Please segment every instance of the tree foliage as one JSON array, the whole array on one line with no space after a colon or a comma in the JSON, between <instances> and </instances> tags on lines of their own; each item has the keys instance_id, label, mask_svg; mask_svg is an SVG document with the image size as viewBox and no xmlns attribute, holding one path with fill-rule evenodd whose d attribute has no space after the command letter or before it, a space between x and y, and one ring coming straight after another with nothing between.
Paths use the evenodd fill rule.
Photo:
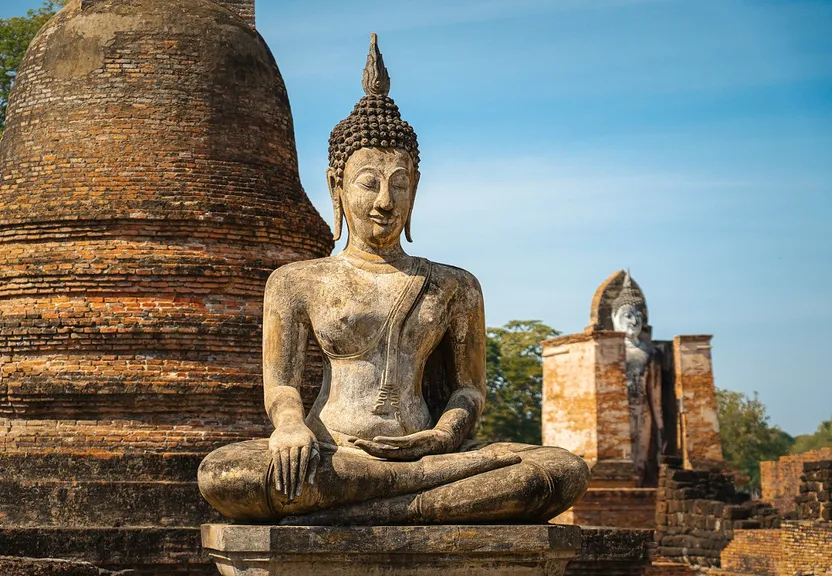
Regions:
<instances>
[{"instance_id":1,"label":"tree foliage","mask_svg":"<svg viewBox=\"0 0 832 576\"><path fill-rule=\"evenodd\" d=\"M17 71L28 47L35 35L46 22L65 4L67 0L45 0L43 6L37 9L29 10L25 16L0 19L0 135L5 127L6 108L10 91L13 85Z\"/></svg>"},{"instance_id":2,"label":"tree foliage","mask_svg":"<svg viewBox=\"0 0 832 576\"><path fill-rule=\"evenodd\" d=\"M513 441L539 445L541 440L542 370L542 352L541 341L559 334L556 330L536 320L514 320L499 328L489 328L487 343L487 394L486 407L478 428L478 437L483 440L494 441Z\"/></svg>"},{"instance_id":3,"label":"tree foliage","mask_svg":"<svg viewBox=\"0 0 832 576\"><path fill-rule=\"evenodd\" d=\"M727 461L743 474L749 478L749 487L755 489L760 487L760 473L759 462L764 461L775 460L784 455L788 454L795 440L778 427L770 425L766 409L755 391L752 399L743 393L718 389L717 394L720 430L724 455Z\"/></svg>"},{"instance_id":4,"label":"tree foliage","mask_svg":"<svg viewBox=\"0 0 832 576\"><path fill-rule=\"evenodd\" d=\"M827 447L832 447L832 419L821 422L817 430L814 434L801 435L797 436L791 450L791 454L798 454L817 449Z\"/></svg>"}]
</instances>

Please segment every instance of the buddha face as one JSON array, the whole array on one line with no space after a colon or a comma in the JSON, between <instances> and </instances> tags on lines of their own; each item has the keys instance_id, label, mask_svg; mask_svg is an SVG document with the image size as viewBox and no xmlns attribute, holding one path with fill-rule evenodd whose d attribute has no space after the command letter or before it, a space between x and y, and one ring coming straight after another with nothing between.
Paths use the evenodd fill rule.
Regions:
<instances>
[{"instance_id":1,"label":"buddha face","mask_svg":"<svg viewBox=\"0 0 832 576\"><path fill-rule=\"evenodd\" d=\"M618 332L622 332L626 333L628 339L632 340L636 340L639 336L643 328L643 313L636 306L630 305L624 305L617 309L612 316L614 330Z\"/></svg>"},{"instance_id":2,"label":"buddha face","mask_svg":"<svg viewBox=\"0 0 832 576\"><path fill-rule=\"evenodd\" d=\"M397 149L361 148L350 156L344 169L343 184L337 187L330 171L330 188L337 208L341 204L351 236L370 247L381 248L397 243L401 234L410 218L419 175L414 169L411 157L407 152Z\"/></svg>"}]
</instances>

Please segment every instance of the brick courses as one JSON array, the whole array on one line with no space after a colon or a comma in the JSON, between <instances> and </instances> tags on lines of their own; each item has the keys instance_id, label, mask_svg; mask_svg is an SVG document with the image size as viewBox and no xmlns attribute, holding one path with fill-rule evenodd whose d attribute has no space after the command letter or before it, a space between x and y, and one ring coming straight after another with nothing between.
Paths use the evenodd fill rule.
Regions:
<instances>
[{"instance_id":1,"label":"brick courses","mask_svg":"<svg viewBox=\"0 0 832 576\"><path fill-rule=\"evenodd\" d=\"M794 498L797 506L797 520L809 520L832 521L832 498L830 494L832 490L832 461L827 460L818 462L804 462L802 482L799 488L799 494Z\"/></svg>"},{"instance_id":2,"label":"brick courses","mask_svg":"<svg viewBox=\"0 0 832 576\"><path fill-rule=\"evenodd\" d=\"M777 511L765 502L751 501L749 495L737 491L733 481L733 476L716 467L696 470L687 470L680 467L680 463L667 458L661 468L656 513L656 525L655 538L658 556L672 561L707 567L720 565L720 553L734 537L734 529L777 528L781 521Z\"/></svg>"},{"instance_id":3,"label":"brick courses","mask_svg":"<svg viewBox=\"0 0 832 576\"><path fill-rule=\"evenodd\" d=\"M269 273L285 263L328 255L333 246L331 233L304 193L298 174L293 122L284 83L271 52L254 29L254 0L226 0L231 12L207 0L72 0L35 38L21 66L9 102L6 130L0 143L0 552L89 560L108 570L135 568L137 574L208 574L215 570L199 553L197 525L217 518L197 493L196 468L202 456L218 446L271 433L262 401L260 346L263 289ZM321 353L312 345L306 369L304 399L310 404L322 375Z\"/></svg>"},{"instance_id":4,"label":"brick courses","mask_svg":"<svg viewBox=\"0 0 832 576\"><path fill-rule=\"evenodd\" d=\"M254 26L255 22L255 4L254 0L214 0L219 4L223 5L234 12L244 20L248 22L250 25Z\"/></svg>"},{"instance_id":5,"label":"brick courses","mask_svg":"<svg viewBox=\"0 0 832 576\"><path fill-rule=\"evenodd\" d=\"M559 516L556 522L563 522L585 526L613 526L619 528L627 528L652 529L655 524L657 490L653 488L600 488L590 487L580 502L568 511L563 519Z\"/></svg>"},{"instance_id":6,"label":"brick courses","mask_svg":"<svg viewBox=\"0 0 832 576\"><path fill-rule=\"evenodd\" d=\"M205 0L179 0L174 6L160 0L100 0L84 5L76 0L56 16L35 39L21 67L9 105L6 130L0 148L0 360L2 443L3 450L76 450L80 447L121 450L206 451L230 441L269 434L261 399L260 339L263 288L269 273L286 262L327 255L333 246L330 231L306 198L299 181L292 120L285 88L272 55L258 34L228 12ZM308 382L307 403L320 376L320 356L313 353Z\"/></svg>"},{"instance_id":7,"label":"brick courses","mask_svg":"<svg viewBox=\"0 0 832 576\"><path fill-rule=\"evenodd\" d=\"M763 499L771 502L779 509L782 514L788 514L797 510L797 506L795 502L795 496L799 491L802 482L801 478L804 474L803 465L807 462L815 462L827 460L832 460L832 446L796 455L783 456L778 461L760 462L762 494Z\"/></svg>"},{"instance_id":8,"label":"brick courses","mask_svg":"<svg viewBox=\"0 0 832 576\"><path fill-rule=\"evenodd\" d=\"M788 575L805 576L818 576L832 574L832 526L827 522L784 520L780 528L775 530L737 530L734 539L722 552L722 569L718 576L784 576Z\"/></svg>"},{"instance_id":9,"label":"brick courses","mask_svg":"<svg viewBox=\"0 0 832 576\"><path fill-rule=\"evenodd\" d=\"M722 461L723 457L721 438L719 431L718 412L712 364L710 335L687 335L675 337L673 341L674 369L674 381L676 396L682 408L682 413L678 424L682 454L688 467L693 462L707 461L716 462Z\"/></svg>"}]
</instances>

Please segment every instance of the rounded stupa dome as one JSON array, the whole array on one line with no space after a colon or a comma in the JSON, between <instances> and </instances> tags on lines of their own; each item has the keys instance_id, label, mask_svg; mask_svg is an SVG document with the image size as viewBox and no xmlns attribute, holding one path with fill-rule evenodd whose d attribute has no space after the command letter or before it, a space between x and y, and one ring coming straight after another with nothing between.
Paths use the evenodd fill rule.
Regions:
<instances>
[{"instance_id":1,"label":"rounded stupa dome","mask_svg":"<svg viewBox=\"0 0 832 576\"><path fill-rule=\"evenodd\" d=\"M285 86L272 53L257 32L233 12L208 0L73 0L38 33L21 65L9 102L6 130L0 142L0 295L0 416L13 418L3 445L37 447L35 430L60 424L68 441L106 449L111 444L163 450L206 450L234 439L268 435L262 399L260 366L262 299L268 273L287 262L328 255L333 245L331 232L307 198L300 183L292 117ZM51 449L62 440L50 434Z\"/></svg>"}]
</instances>

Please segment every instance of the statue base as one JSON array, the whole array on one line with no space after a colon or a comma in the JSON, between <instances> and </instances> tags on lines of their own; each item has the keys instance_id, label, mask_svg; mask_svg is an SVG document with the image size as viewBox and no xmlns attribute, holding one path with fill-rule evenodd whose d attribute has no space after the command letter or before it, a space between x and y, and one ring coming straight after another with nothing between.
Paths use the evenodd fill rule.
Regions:
<instances>
[{"instance_id":1,"label":"statue base","mask_svg":"<svg viewBox=\"0 0 832 576\"><path fill-rule=\"evenodd\" d=\"M343 576L460 576L481 575L504 576L562 576L569 562L581 549L581 529L576 526L546 525L471 525L340 527L302 527L206 524L202 526L203 549L214 560L222 576L274 576L278 575L309 576L324 574Z\"/></svg>"}]
</instances>

